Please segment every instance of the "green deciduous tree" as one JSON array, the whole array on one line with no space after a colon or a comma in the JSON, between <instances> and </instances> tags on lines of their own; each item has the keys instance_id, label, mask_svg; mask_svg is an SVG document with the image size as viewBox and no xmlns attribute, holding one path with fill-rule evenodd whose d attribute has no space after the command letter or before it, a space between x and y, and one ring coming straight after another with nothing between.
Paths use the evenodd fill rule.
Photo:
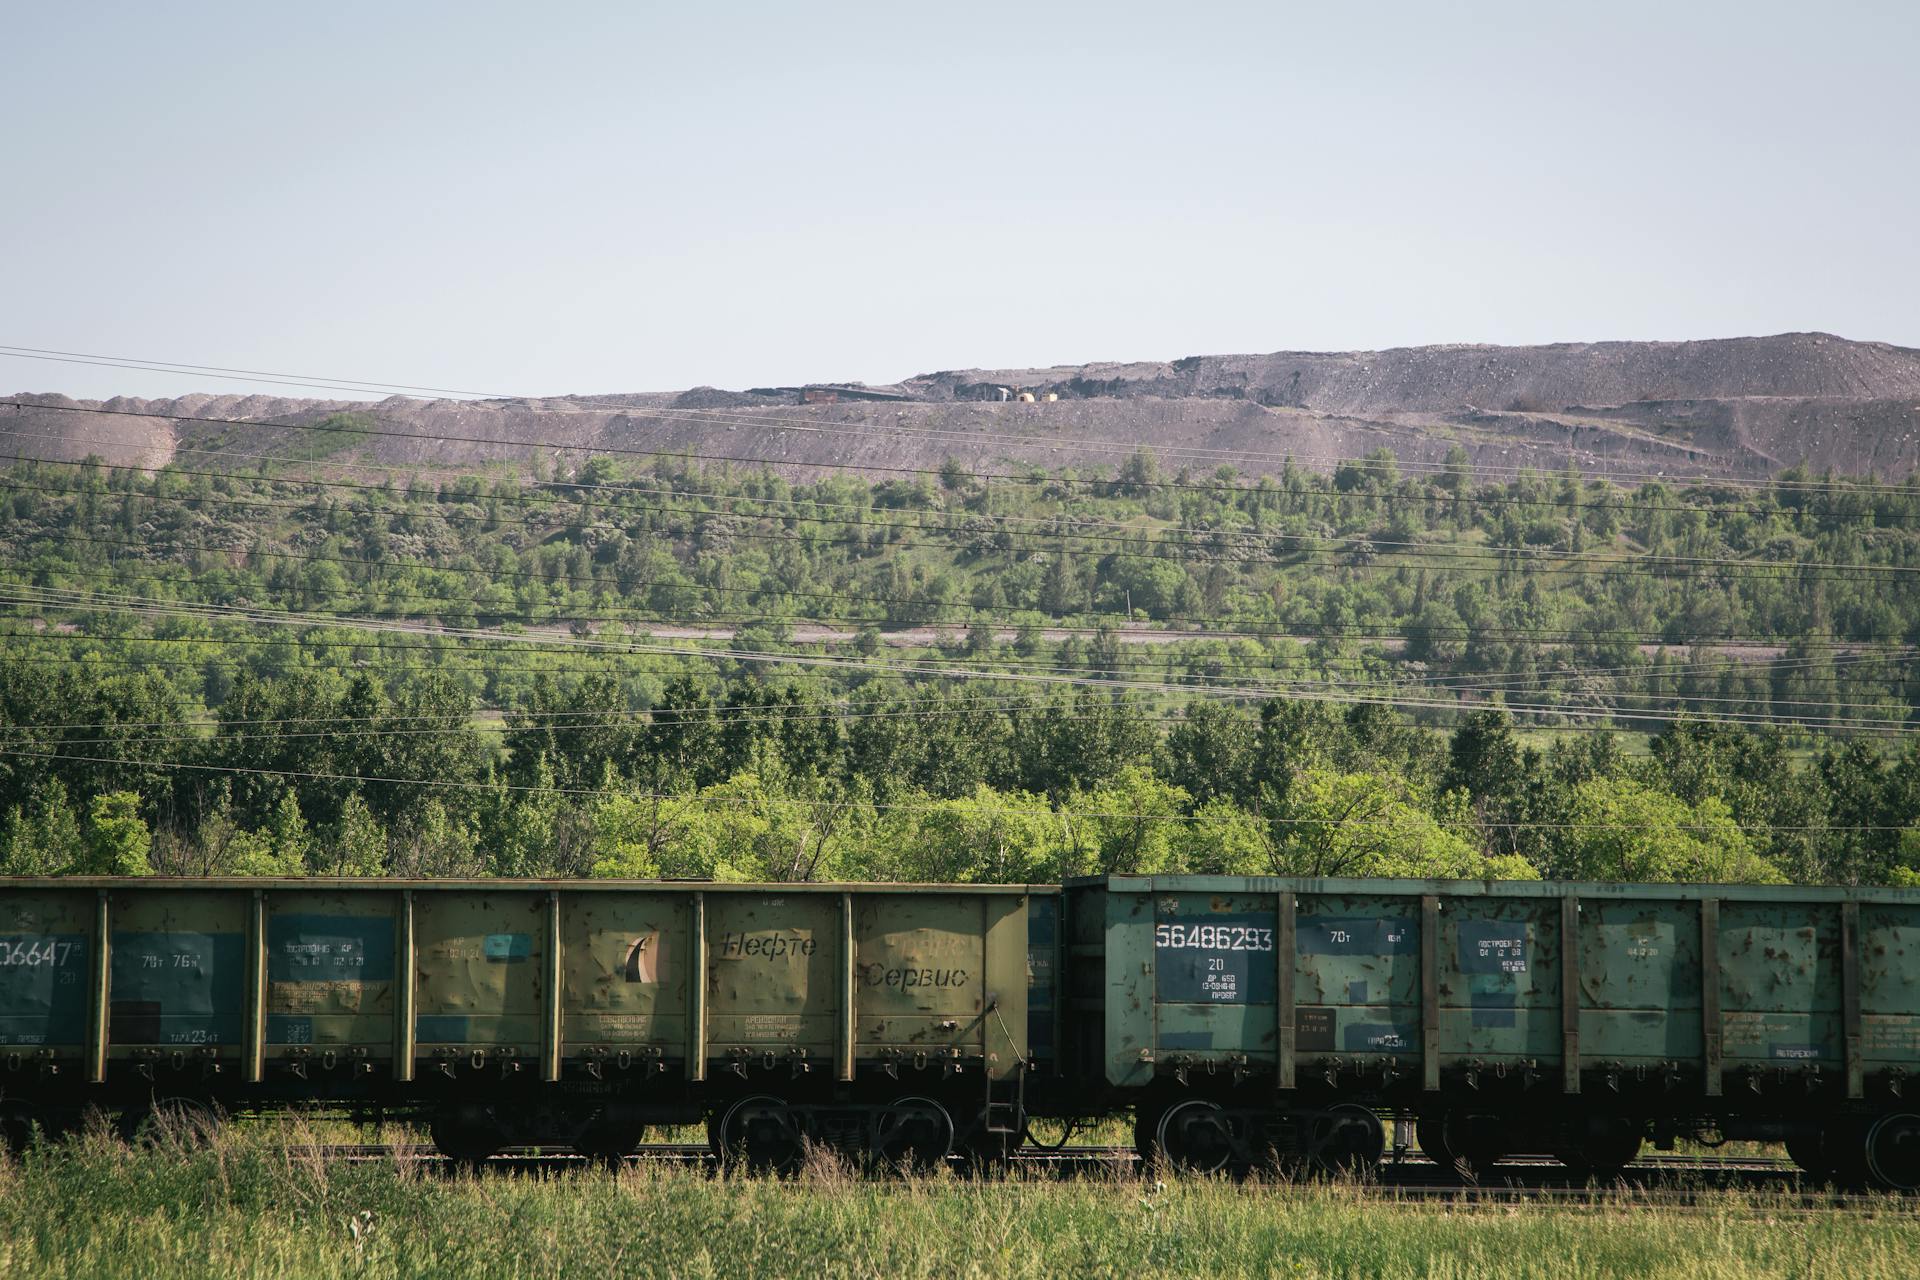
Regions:
<instances>
[{"instance_id":1,"label":"green deciduous tree","mask_svg":"<svg viewBox=\"0 0 1920 1280\"><path fill-rule=\"evenodd\" d=\"M65 870L75 874L91 875L140 876L153 873L147 857L152 843L150 830L140 813L141 799L131 791L115 791L95 796L89 803L80 860Z\"/></svg>"},{"instance_id":2,"label":"green deciduous tree","mask_svg":"<svg viewBox=\"0 0 1920 1280\"><path fill-rule=\"evenodd\" d=\"M25 804L12 806L0 820L0 868L6 875L27 876L65 874L86 856L86 842L63 783L51 778L38 786Z\"/></svg>"},{"instance_id":3,"label":"green deciduous tree","mask_svg":"<svg viewBox=\"0 0 1920 1280\"><path fill-rule=\"evenodd\" d=\"M1025 792L1000 792L980 785L971 796L906 805L883 814L874 833L866 872L880 879L965 883L1044 883L1060 877L1066 852L1067 823L1050 809L1044 797Z\"/></svg>"},{"instance_id":4,"label":"green deciduous tree","mask_svg":"<svg viewBox=\"0 0 1920 1280\"><path fill-rule=\"evenodd\" d=\"M388 868L387 835L364 801L357 795L350 795L342 805L339 817L316 847L316 870L322 874L352 876L376 876L384 874Z\"/></svg>"},{"instance_id":5,"label":"green deciduous tree","mask_svg":"<svg viewBox=\"0 0 1920 1280\"><path fill-rule=\"evenodd\" d=\"M1307 768L1296 776L1283 807L1270 818L1272 871L1278 874L1317 876L1381 876L1470 879L1538 879L1538 870L1518 854L1485 854L1465 833L1469 814L1457 800L1436 816L1421 789L1401 778L1379 773L1347 773L1328 768Z\"/></svg>"},{"instance_id":6,"label":"green deciduous tree","mask_svg":"<svg viewBox=\"0 0 1920 1280\"><path fill-rule=\"evenodd\" d=\"M1190 805L1191 797L1139 764L1122 767L1111 779L1086 790L1073 789L1060 804L1067 827L1069 874L1155 874L1176 870L1178 823Z\"/></svg>"},{"instance_id":7,"label":"green deciduous tree","mask_svg":"<svg viewBox=\"0 0 1920 1280\"><path fill-rule=\"evenodd\" d=\"M1710 796L1691 806L1675 796L1628 778L1593 778L1574 787L1565 842L1568 875L1583 879L1647 882L1730 882L1783 883L1781 871L1757 852L1720 800Z\"/></svg>"}]
</instances>

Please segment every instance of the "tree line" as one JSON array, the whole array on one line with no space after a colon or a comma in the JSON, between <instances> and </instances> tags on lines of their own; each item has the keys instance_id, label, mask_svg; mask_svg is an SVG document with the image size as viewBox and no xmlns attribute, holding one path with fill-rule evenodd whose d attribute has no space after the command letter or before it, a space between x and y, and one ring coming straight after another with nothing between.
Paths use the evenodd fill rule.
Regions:
<instances>
[{"instance_id":1,"label":"tree line","mask_svg":"<svg viewBox=\"0 0 1920 1280\"><path fill-rule=\"evenodd\" d=\"M0 867L17 874L119 869L196 873L576 874L1032 879L1107 869L1900 882L1919 862L1912 723L1920 626L1920 484L1786 472L1767 485L1618 484L1569 471L1480 478L1457 449L1441 467L1405 468L1384 450L1319 473L1166 472L1144 451L1114 469L983 477L951 464L924 478L806 480L669 458L351 480L333 465L187 463L154 471L22 462L0 476ZM352 457L356 418L340 415L319 452Z\"/></svg>"},{"instance_id":2,"label":"tree line","mask_svg":"<svg viewBox=\"0 0 1920 1280\"><path fill-rule=\"evenodd\" d=\"M1168 717L1135 697L1090 688L1053 696L874 683L848 697L806 680L676 678L645 714L619 712L612 673L565 688L543 681L525 708L487 725L460 684L436 675L387 688L377 679L241 678L222 707L219 728L197 728L148 676L0 660L0 869L11 875L73 873L675 876L781 880L855 878L1023 882L1102 872L1920 883L1920 738L1892 754L1868 742L1829 739L1806 751L1779 732L1682 719L1650 737L1599 730L1532 745L1498 706L1475 711L1449 732L1425 728L1387 707L1271 699L1256 708L1201 700Z\"/></svg>"}]
</instances>

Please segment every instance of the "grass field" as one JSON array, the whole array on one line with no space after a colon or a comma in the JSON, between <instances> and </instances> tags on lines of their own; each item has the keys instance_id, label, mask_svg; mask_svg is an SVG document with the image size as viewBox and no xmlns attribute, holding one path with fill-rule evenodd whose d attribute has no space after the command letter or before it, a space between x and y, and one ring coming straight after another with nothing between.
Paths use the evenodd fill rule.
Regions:
<instances>
[{"instance_id":1,"label":"grass field","mask_svg":"<svg viewBox=\"0 0 1920 1280\"><path fill-rule=\"evenodd\" d=\"M1126 1172L1084 1177L862 1179L823 1159L796 1179L717 1178L695 1167L649 1166L539 1174L454 1173L404 1160L350 1165L326 1162L306 1134L232 1132L203 1147L164 1138L154 1149L128 1150L100 1134L0 1162L0 1260L8 1274L33 1277L368 1276L868 1276L896 1280L941 1276L1470 1277L1482 1276L1900 1277L1920 1275L1920 1222L1909 1205L1809 1214L1773 1196L1721 1193L1695 1208L1629 1203L1601 1208L1510 1206L1464 1209L1404 1202L1360 1185L1145 1181Z\"/></svg>"}]
</instances>

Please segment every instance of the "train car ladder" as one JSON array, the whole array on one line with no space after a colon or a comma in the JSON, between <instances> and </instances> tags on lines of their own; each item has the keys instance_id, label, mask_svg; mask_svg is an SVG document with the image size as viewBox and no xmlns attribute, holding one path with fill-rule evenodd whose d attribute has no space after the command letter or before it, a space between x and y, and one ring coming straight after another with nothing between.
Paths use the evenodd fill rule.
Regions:
<instances>
[{"instance_id":1,"label":"train car ladder","mask_svg":"<svg viewBox=\"0 0 1920 1280\"><path fill-rule=\"evenodd\" d=\"M1013 1097L1009 1100L996 1098L995 1082L990 1072L985 1072L985 1103L982 1115L984 1132L991 1135L1019 1135L1024 1131L1026 1121L1024 1101L1024 1091L1027 1063L1021 1058L1015 1071L1012 1083Z\"/></svg>"}]
</instances>

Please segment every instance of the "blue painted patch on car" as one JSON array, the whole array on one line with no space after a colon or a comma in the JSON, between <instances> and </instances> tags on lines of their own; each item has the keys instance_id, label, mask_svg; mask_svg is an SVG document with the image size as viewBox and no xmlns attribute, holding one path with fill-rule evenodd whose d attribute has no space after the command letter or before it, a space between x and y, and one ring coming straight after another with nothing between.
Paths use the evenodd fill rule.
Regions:
<instances>
[{"instance_id":1,"label":"blue painted patch on car","mask_svg":"<svg viewBox=\"0 0 1920 1280\"><path fill-rule=\"evenodd\" d=\"M1417 1039L1412 1028L1389 1024L1367 1022L1345 1024L1341 1029L1341 1040L1344 1052L1399 1052L1408 1051L1416 1047Z\"/></svg>"},{"instance_id":2,"label":"blue painted patch on car","mask_svg":"<svg viewBox=\"0 0 1920 1280\"><path fill-rule=\"evenodd\" d=\"M420 1015L416 1022L416 1041L424 1043L464 1043L468 1038L469 1018L464 1015Z\"/></svg>"},{"instance_id":3,"label":"blue painted patch on car","mask_svg":"<svg viewBox=\"0 0 1920 1280\"><path fill-rule=\"evenodd\" d=\"M483 941L483 956L487 961L497 963L518 963L531 958L531 935L524 933L501 933L486 935Z\"/></svg>"},{"instance_id":4,"label":"blue painted patch on car","mask_svg":"<svg viewBox=\"0 0 1920 1280\"><path fill-rule=\"evenodd\" d=\"M1471 1026L1486 1028L1511 1028L1517 1026L1516 995L1510 992L1476 992L1470 993Z\"/></svg>"},{"instance_id":5,"label":"blue painted patch on car","mask_svg":"<svg viewBox=\"0 0 1920 1280\"><path fill-rule=\"evenodd\" d=\"M266 1041L270 1044L299 1046L314 1044L314 1030L312 1017L278 1014L268 1014L266 1021Z\"/></svg>"},{"instance_id":6,"label":"blue painted patch on car","mask_svg":"<svg viewBox=\"0 0 1920 1280\"><path fill-rule=\"evenodd\" d=\"M1413 954L1418 950L1417 923L1406 918L1303 916L1296 920L1296 947L1304 955L1372 956L1394 954Z\"/></svg>"}]
</instances>

